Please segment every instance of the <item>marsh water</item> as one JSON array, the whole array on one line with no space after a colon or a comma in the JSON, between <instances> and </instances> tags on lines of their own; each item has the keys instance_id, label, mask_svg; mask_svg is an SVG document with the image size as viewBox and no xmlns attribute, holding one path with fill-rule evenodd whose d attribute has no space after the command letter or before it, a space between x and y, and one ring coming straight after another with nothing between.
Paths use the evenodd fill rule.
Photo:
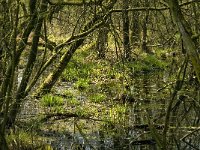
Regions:
<instances>
[{"instance_id":1,"label":"marsh water","mask_svg":"<svg viewBox=\"0 0 200 150\"><path fill-rule=\"evenodd\" d=\"M115 100L93 105L87 103L87 97L83 94L76 98L81 101L80 105L86 105L89 110L95 109L95 113L88 117L78 117L56 118L52 118L45 122L44 127L39 130L38 133L42 137L44 142L52 146L53 149L60 150L76 150L74 149L87 150L95 149L102 150L147 150L153 150L157 149L157 144L153 137L148 125L150 119L159 134L162 135L165 121L165 114L169 101L170 101L174 91L174 87L175 79L169 79L169 74L166 72L155 72L148 74L144 73L133 77L128 86L132 99L130 102L126 96L124 101L118 101L113 98ZM167 139L169 149L182 149L180 150L200 149L200 123L199 119L200 113L199 107L200 103L200 94L198 88L190 82L185 82L181 90L176 94L173 106ZM41 108L36 100L35 103L27 101L24 105L24 108L19 118L32 118L30 117L41 113ZM62 94L62 90L71 89L74 84L63 82L56 86L55 91ZM27 108L36 108L29 110Z\"/></svg>"}]
</instances>

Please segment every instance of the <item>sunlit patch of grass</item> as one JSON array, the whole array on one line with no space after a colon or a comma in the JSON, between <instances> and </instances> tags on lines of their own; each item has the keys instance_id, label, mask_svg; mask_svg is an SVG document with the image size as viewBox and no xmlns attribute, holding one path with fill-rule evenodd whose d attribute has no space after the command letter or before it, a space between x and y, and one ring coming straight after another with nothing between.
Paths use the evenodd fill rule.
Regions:
<instances>
[{"instance_id":1,"label":"sunlit patch of grass","mask_svg":"<svg viewBox=\"0 0 200 150\"><path fill-rule=\"evenodd\" d=\"M89 86L89 81L87 79L83 79L81 78L75 83L74 87L75 85L75 88L81 91L82 91L86 90Z\"/></svg>"},{"instance_id":2,"label":"sunlit patch of grass","mask_svg":"<svg viewBox=\"0 0 200 150\"><path fill-rule=\"evenodd\" d=\"M67 100L67 104L71 106L77 106L81 104L80 100L77 100L77 99L73 97Z\"/></svg>"},{"instance_id":3,"label":"sunlit patch of grass","mask_svg":"<svg viewBox=\"0 0 200 150\"><path fill-rule=\"evenodd\" d=\"M41 100L41 102L42 106L47 107L51 107L60 106L64 105L64 99L63 98L59 96L56 96L49 94L45 95L44 95Z\"/></svg>"},{"instance_id":4,"label":"sunlit patch of grass","mask_svg":"<svg viewBox=\"0 0 200 150\"><path fill-rule=\"evenodd\" d=\"M69 99L74 97L74 95L73 91L69 90L67 90L62 94L66 95L64 96Z\"/></svg>"},{"instance_id":5,"label":"sunlit patch of grass","mask_svg":"<svg viewBox=\"0 0 200 150\"><path fill-rule=\"evenodd\" d=\"M99 103L100 103L106 100L107 96L105 94L98 93L91 95L89 98L90 102Z\"/></svg>"},{"instance_id":6,"label":"sunlit patch of grass","mask_svg":"<svg viewBox=\"0 0 200 150\"><path fill-rule=\"evenodd\" d=\"M166 67L166 63L164 63L164 62L159 60L159 58L158 58L154 55L146 55L148 56L144 59L144 63L150 67L148 68L157 69L164 69Z\"/></svg>"}]
</instances>

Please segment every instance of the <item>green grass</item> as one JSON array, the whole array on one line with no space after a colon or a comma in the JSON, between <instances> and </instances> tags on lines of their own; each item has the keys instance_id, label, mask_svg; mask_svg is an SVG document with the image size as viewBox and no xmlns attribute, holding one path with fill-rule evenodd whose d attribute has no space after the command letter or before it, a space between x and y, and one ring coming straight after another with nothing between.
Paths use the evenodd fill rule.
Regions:
<instances>
[{"instance_id":1,"label":"green grass","mask_svg":"<svg viewBox=\"0 0 200 150\"><path fill-rule=\"evenodd\" d=\"M150 72L154 72L156 70L165 70L167 65L168 65L168 63L161 60L160 59L160 58L155 55L146 55L144 56L137 61L132 63L129 63L128 66L133 68L133 69L136 74L139 73L143 72L147 73Z\"/></svg>"},{"instance_id":2,"label":"green grass","mask_svg":"<svg viewBox=\"0 0 200 150\"><path fill-rule=\"evenodd\" d=\"M106 100L107 96L105 94L97 93L95 94L94 94L90 96L89 97L89 101L92 102L96 103L100 103Z\"/></svg>"},{"instance_id":3,"label":"green grass","mask_svg":"<svg viewBox=\"0 0 200 150\"><path fill-rule=\"evenodd\" d=\"M46 94L48 95L44 95L41 100L41 102L42 106L47 107L53 107L60 106L64 105L64 99L63 98L59 96L55 96L51 94Z\"/></svg>"},{"instance_id":4,"label":"green grass","mask_svg":"<svg viewBox=\"0 0 200 150\"><path fill-rule=\"evenodd\" d=\"M49 145L42 142L44 141L40 140L39 141L39 136L35 135L37 134L33 132L28 132L21 129L17 129L16 131L10 130L10 134L6 137L9 149L14 150L12 149L19 150L32 150L47 149L48 146L48 150L52 150L53 148Z\"/></svg>"},{"instance_id":5,"label":"green grass","mask_svg":"<svg viewBox=\"0 0 200 150\"><path fill-rule=\"evenodd\" d=\"M79 91L83 91L87 89L89 86L89 80L83 78L79 78L77 82L75 84L75 88L79 90Z\"/></svg>"}]
</instances>

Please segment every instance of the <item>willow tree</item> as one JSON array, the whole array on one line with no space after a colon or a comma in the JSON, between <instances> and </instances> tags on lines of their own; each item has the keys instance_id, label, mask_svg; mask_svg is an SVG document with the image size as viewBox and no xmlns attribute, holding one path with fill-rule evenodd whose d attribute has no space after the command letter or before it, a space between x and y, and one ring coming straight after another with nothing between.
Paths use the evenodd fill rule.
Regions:
<instances>
[{"instance_id":1,"label":"willow tree","mask_svg":"<svg viewBox=\"0 0 200 150\"><path fill-rule=\"evenodd\" d=\"M21 101L25 98L25 90L33 68L36 58L38 43L42 25L45 16L40 15L40 17L35 9L36 3L37 2L30 4L30 15L29 22L26 28L23 32L21 40L17 45L17 37L19 32L18 27L19 23L20 7L20 1L4 1L4 5L9 9L9 13L6 14L11 18L7 21L11 24L8 28L9 28L8 34L3 37L5 38L3 42L9 50L8 57L3 57L2 61L6 62L3 67L6 68L3 77L0 90L0 111L2 115L0 122L0 132L2 136L0 143L0 149L7 149L6 143L3 135L5 134L5 129L9 124L14 122L13 117L15 118L19 109ZM34 33L33 42L32 46L30 50L28 61L25 69L24 69L22 81L16 92L16 86L15 84L17 79L15 77L17 73L17 68L19 64L22 52L23 52L26 46L29 34L30 34L32 30ZM41 13L45 12L47 7L46 0L43 0L40 4L39 10L40 8ZM10 115L15 111L15 116ZM2 12L6 13L6 9ZM5 50L5 47L2 48Z\"/></svg>"}]
</instances>

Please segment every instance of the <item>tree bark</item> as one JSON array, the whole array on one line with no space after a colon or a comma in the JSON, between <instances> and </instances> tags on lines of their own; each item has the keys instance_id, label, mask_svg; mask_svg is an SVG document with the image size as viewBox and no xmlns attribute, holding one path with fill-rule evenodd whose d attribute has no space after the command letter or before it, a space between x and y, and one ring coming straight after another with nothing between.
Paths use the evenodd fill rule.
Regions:
<instances>
[{"instance_id":1,"label":"tree bark","mask_svg":"<svg viewBox=\"0 0 200 150\"><path fill-rule=\"evenodd\" d=\"M1 132L0 133L0 149L3 150L8 150L8 145L5 138L5 134Z\"/></svg>"},{"instance_id":2,"label":"tree bark","mask_svg":"<svg viewBox=\"0 0 200 150\"><path fill-rule=\"evenodd\" d=\"M171 14L173 18L173 20L176 24L178 28L182 38L184 46L186 50L186 52L190 59L194 68L197 78L200 84L200 59L197 50L197 46L195 42L192 38L192 30L190 26L186 20L185 19L183 15L180 7L179 4L178 0L169 0L166 2L168 2L170 9Z\"/></svg>"},{"instance_id":3,"label":"tree bark","mask_svg":"<svg viewBox=\"0 0 200 150\"><path fill-rule=\"evenodd\" d=\"M96 49L98 54L97 55L98 58L103 58L101 59L105 58L107 45L108 39L108 33L109 31L107 27L103 27L99 28L97 40L96 45Z\"/></svg>"},{"instance_id":4,"label":"tree bark","mask_svg":"<svg viewBox=\"0 0 200 150\"><path fill-rule=\"evenodd\" d=\"M15 101L11 108L10 113L9 111L9 116L8 125L11 126L12 126L15 121L17 115L20 110L20 106L23 99L26 97L25 92L26 89L29 81L30 75L31 77L32 72L36 59L38 47L39 39L43 22L44 18L42 15L38 20L34 32L33 40L31 49L28 60L27 64L22 77L22 80L16 94ZM41 3L41 11L44 12L47 10L47 5L46 0L43 0Z\"/></svg>"},{"instance_id":5,"label":"tree bark","mask_svg":"<svg viewBox=\"0 0 200 150\"><path fill-rule=\"evenodd\" d=\"M20 59L20 57L27 44L29 34L30 34L34 27L35 23L35 22L37 19L37 15L35 12L34 15L32 15L29 22L22 35L22 37L18 45L15 57L11 58L14 59L14 63L12 62L8 62L8 60L7 59L8 66L7 64L6 69L4 74L4 78L1 84L0 95L1 102L0 103L0 111L2 111L2 108L4 100L6 96L6 94L11 77L12 73L12 69L16 70L14 69L18 66ZM4 52L4 49L3 50Z\"/></svg>"},{"instance_id":6,"label":"tree bark","mask_svg":"<svg viewBox=\"0 0 200 150\"><path fill-rule=\"evenodd\" d=\"M131 30L131 38L130 38L133 50L136 46L137 46L140 39L139 35L140 33L140 29L139 20L140 22L139 15L140 15L139 11L133 11L132 14L132 18L131 23L132 21ZM135 1L133 1L132 4L133 7L137 7L139 6L139 2Z\"/></svg>"},{"instance_id":7,"label":"tree bark","mask_svg":"<svg viewBox=\"0 0 200 150\"><path fill-rule=\"evenodd\" d=\"M142 34L143 32L142 37L142 43L141 47L143 52L150 53L150 52L147 46L147 29L148 31L147 26L149 18L149 10L146 10L145 13L144 20L143 18L142 25ZM149 7L149 1L147 0L145 0L145 7Z\"/></svg>"},{"instance_id":8,"label":"tree bark","mask_svg":"<svg viewBox=\"0 0 200 150\"><path fill-rule=\"evenodd\" d=\"M40 96L47 93L51 90L53 86L56 82L66 67L76 50L82 45L85 40L85 38L89 33L86 32L93 27L97 23L103 19L105 21L106 21L108 16L105 14L107 14L106 12L113 8L114 4L118 1L117 0L113 0L109 2L105 10L102 12L97 13L91 21L86 24L83 30L84 33L85 31L85 34L73 43L71 45L68 51L64 53L58 65L53 71L52 73L48 75L48 76L41 86L39 88L37 92L36 93L36 97ZM104 15L101 14L103 13ZM104 16L106 15L107 17Z\"/></svg>"},{"instance_id":9,"label":"tree bark","mask_svg":"<svg viewBox=\"0 0 200 150\"><path fill-rule=\"evenodd\" d=\"M129 31L129 21L128 10L127 10L129 6L129 1L127 0L123 0L123 9L122 13L123 29L123 43L124 53L125 59L130 60L131 58L131 51L130 46Z\"/></svg>"}]
</instances>

